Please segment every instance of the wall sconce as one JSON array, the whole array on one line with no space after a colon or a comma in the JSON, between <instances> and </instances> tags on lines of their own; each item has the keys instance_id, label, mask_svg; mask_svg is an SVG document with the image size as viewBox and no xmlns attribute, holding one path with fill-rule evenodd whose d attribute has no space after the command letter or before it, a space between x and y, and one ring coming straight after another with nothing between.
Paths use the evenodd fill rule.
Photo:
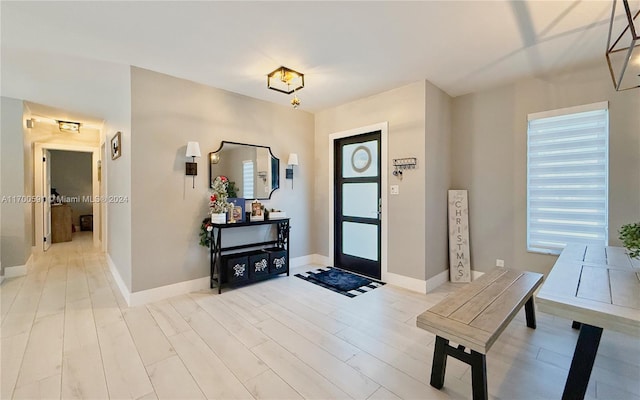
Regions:
<instances>
[{"instance_id":1,"label":"wall sconce","mask_svg":"<svg viewBox=\"0 0 640 400\"><path fill-rule=\"evenodd\" d=\"M286 170L286 179L291 179L292 181L292 190L293 188L293 168L294 164L295 166L299 165L298 159L298 155L295 153L290 153L287 164L290 166Z\"/></svg>"},{"instance_id":2,"label":"wall sconce","mask_svg":"<svg viewBox=\"0 0 640 400\"><path fill-rule=\"evenodd\" d=\"M628 0L613 1L606 54L606 58L616 92L636 88L640 88L640 21L635 21L640 14L640 8L634 3L633 10ZM620 18L616 18L616 6L621 3L625 14Z\"/></svg>"},{"instance_id":3,"label":"wall sconce","mask_svg":"<svg viewBox=\"0 0 640 400\"><path fill-rule=\"evenodd\" d=\"M81 124L77 122L66 121L62 121L58 120L59 130L63 132L75 133L79 133L79 131Z\"/></svg>"},{"instance_id":4,"label":"wall sconce","mask_svg":"<svg viewBox=\"0 0 640 400\"><path fill-rule=\"evenodd\" d=\"M265 171L258 171L257 176L262 180L265 185L267 181L267 172Z\"/></svg>"},{"instance_id":5,"label":"wall sconce","mask_svg":"<svg viewBox=\"0 0 640 400\"><path fill-rule=\"evenodd\" d=\"M186 157L192 157L192 162L186 162L186 166L185 170L187 176L192 176L193 180L193 188L195 188L195 177L197 174L197 164L195 161L195 157L201 157L200 147L198 142L191 142L191 141L187 143Z\"/></svg>"}]
</instances>

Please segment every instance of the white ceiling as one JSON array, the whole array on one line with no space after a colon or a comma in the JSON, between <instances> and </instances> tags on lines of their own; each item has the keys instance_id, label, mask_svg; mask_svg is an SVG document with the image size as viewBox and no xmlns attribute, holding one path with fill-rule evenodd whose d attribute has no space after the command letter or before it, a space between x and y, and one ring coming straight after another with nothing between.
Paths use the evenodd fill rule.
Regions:
<instances>
[{"instance_id":1,"label":"white ceiling","mask_svg":"<svg viewBox=\"0 0 640 400\"><path fill-rule=\"evenodd\" d=\"M53 53L145 68L280 104L288 104L291 97L266 89L266 74L281 65L304 72L306 87L298 93L304 110L316 111L423 79L428 80L454 97L533 75L538 76L588 63L604 62L611 1L578 1L513 1L339 2L22 2L1 2L2 48L10 55L14 51L32 51ZM3 69L13 58L2 57ZM20 70L19 64L5 70ZM3 73L3 80L12 78Z\"/></svg>"}]
</instances>

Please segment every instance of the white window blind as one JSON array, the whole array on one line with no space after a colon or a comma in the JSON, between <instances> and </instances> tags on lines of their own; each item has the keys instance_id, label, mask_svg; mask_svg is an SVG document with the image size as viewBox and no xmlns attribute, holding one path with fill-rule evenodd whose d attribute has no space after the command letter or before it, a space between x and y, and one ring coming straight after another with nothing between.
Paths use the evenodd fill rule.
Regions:
<instances>
[{"instance_id":1,"label":"white window blind","mask_svg":"<svg viewBox=\"0 0 640 400\"><path fill-rule=\"evenodd\" d=\"M243 161L243 197L247 199L254 199L254 165L253 161L249 160L247 161Z\"/></svg>"},{"instance_id":2,"label":"white window blind","mask_svg":"<svg viewBox=\"0 0 640 400\"><path fill-rule=\"evenodd\" d=\"M608 195L608 112L606 102L595 105L584 106L590 111L572 112L576 109L569 109L564 114L561 109L554 112L530 115L528 124L527 243L529 251L558 254L569 243L607 245Z\"/></svg>"}]
</instances>

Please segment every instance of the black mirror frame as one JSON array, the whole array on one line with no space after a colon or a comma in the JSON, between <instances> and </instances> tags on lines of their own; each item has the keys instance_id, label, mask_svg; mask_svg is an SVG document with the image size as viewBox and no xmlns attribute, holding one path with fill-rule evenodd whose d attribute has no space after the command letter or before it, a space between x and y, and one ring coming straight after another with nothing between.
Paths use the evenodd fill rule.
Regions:
<instances>
[{"instance_id":1,"label":"black mirror frame","mask_svg":"<svg viewBox=\"0 0 640 400\"><path fill-rule=\"evenodd\" d=\"M251 144L229 141L222 141L219 147L215 152L210 152L208 156L209 162L209 188L212 188L213 177L212 170L212 162L211 164L212 155L219 152L223 149L225 143L228 144L248 146L253 147L264 148L268 149L270 155L272 159L272 163L275 159L275 168L277 172L277 178L275 185L270 192L268 197L256 197L255 200L269 200L275 190L279 189L280 180L279 159L272 153L271 147L267 146Z\"/></svg>"}]
</instances>

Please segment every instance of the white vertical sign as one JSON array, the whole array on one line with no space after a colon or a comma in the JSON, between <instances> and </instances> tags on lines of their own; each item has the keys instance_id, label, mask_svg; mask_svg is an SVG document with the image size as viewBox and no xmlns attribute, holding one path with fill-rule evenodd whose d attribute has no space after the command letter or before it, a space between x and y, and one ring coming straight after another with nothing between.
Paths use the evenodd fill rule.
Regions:
<instances>
[{"instance_id":1,"label":"white vertical sign","mask_svg":"<svg viewBox=\"0 0 640 400\"><path fill-rule=\"evenodd\" d=\"M471 276L469 242L468 203L467 190L448 190L448 197L449 247L450 275L450 282L471 282Z\"/></svg>"}]
</instances>

